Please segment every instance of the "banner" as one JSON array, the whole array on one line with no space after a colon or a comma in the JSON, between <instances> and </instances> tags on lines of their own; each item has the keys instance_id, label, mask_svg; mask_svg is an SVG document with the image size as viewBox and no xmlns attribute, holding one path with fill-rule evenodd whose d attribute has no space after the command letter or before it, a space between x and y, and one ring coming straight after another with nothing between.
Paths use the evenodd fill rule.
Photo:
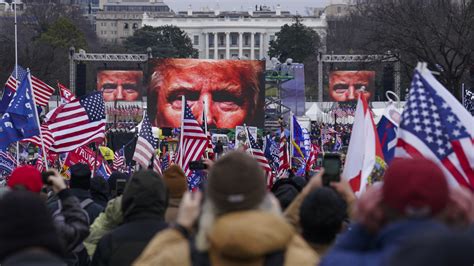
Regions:
<instances>
[{"instance_id":1,"label":"banner","mask_svg":"<svg viewBox=\"0 0 474 266\"><path fill-rule=\"evenodd\" d=\"M63 168L61 172L65 174L66 177L70 177L70 175L68 169L73 165L79 163L83 163L89 165L90 170L93 171L95 164L95 168L98 169L101 167L102 163L102 158L99 154L96 161L96 153L89 148L87 147L80 147L78 148L77 148L73 151L68 153L68 154L64 162Z\"/></svg>"},{"instance_id":2,"label":"banner","mask_svg":"<svg viewBox=\"0 0 474 266\"><path fill-rule=\"evenodd\" d=\"M246 134L245 128L242 126L237 126L235 130L235 145L234 149L236 150L241 149L243 148L244 150L248 148L248 138ZM250 133L254 139L257 139L257 127L247 127Z\"/></svg>"}]
</instances>

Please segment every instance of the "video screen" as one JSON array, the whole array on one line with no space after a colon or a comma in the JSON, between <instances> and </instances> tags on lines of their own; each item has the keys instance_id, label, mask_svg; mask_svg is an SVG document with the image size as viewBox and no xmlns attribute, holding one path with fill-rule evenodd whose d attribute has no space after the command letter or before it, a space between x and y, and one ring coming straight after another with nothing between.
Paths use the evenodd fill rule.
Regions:
<instances>
[{"instance_id":1,"label":"video screen","mask_svg":"<svg viewBox=\"0 0 474 266\"><path fill-rule=\"evenodd\" d=\"M207 122L209 128L234 128L241 125L264 127L264 103L265 99L264 78L265 63L261 61L245 60L210 60L188 59L157 59L151 61L149 67L151 72L148 90L148 114L154 126L162 128L180 128L182 107L181 98L184 95L187 102L198 122L202 124L204 107L207 111Z\"/></svg>"},{"instance_id":2,"label":"video screen","mask_svg":"<svg viewBox=\"0 0 474 266\"><path fill-rule=\"evenodd\" d=\"M104 100L107 102L122 101L132 102L137 101L142 101L143 91L143 71L137 70L102 70L97 72L97 90L103 91Z\"/></svg>"},{"instance_id":3,"label":"video screen","mask_svg":"<svg viewBox=\"0 0 474 266\"><path fill-rule=\"evenodd\" d=\"M363 93L363 94L369 101L374 94L375 88L375 71L331 71L329 79L329 94L331 99L338 102L353 101L358 99L359 94Z\"/></svg>"}]
</instances>

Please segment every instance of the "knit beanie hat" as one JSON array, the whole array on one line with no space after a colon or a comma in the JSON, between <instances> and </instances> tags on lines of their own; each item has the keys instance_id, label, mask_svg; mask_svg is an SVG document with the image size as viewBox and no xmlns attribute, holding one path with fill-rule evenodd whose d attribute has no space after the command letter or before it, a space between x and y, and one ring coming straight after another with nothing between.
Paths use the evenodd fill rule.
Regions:
<instances>
[{"instance_id":1,"label":"knit beanie hat","mask_svg":"<svg viewBox=\"0 0 474 266\"><path fill-rule=\"evenodd\" d=\"M89 165L81 163L79 163L70 167L71 176L70 181L70 187L73 188L77 188L87 190L91 189L90 188L91 173Z\"/></svg>"},{"instance_id":2,"label":"knit beanie hat","mask_svg":"<svg viewBox=\"0 0 474 266\"><path fill-rule=\"evenodd\" d=\"M59 238L56 232L51 215L48 210L44 202L39 195L28 191L9 191L0 200L0 263L7 257L21 250L34 247L40 247L58 255L62 255L62 249Z\"/></svg>"},{"instance_id":3,"label":"knit beanie hat","mask_svg":"<svg viewBox=\"0 0 474 266\"><path fill-rule=\"evenodd\" d=\"M385 173L383 188L383 202L389 207L400 212L401 214L409 216L431 216L435 215L445 208L448 201L448 185L445 177L441 169L433 161L422 158L416 158L414 159L397 159L393 161Z\"/></svg>"},{"instance_id":4,"label":"knit beanie hat","mask_svg":"<svg viewBox=\"0 0 474 266\"><path fill-rule=\"evenodd\" d=\"M260 204L266 195L266 185L264 173L256 160L245 153L239 151L235 151L226 154L214 164L210 170L208 180L207 195L221 214L234 211L245 210L249 210L254 208Z\"/></svg>"},{"instance_id":5,"label":"knit beanie hat","mask_svg":"<svg viewBox=\"0 0 474 266\"><path fill-rule=\"evenodd\" d=\"M181 168L181 167L175 164L173 164L167 169L163 172L163 179L168 189L169 194L170 198L182 198L183 194L186 192L187 188L187 180L184 172Z\"/></svg>"},{"instance_id":6,"label":"knit beanie hat","mask_svg":"<svg viewBox=\"0 0 474 266\"><path fill-rule=\"evenodd\" d=\"M25 188L27 190L33 192L38 193L42 190L43 184L41 174L35 167L31 166L20 166L13 171L9 178L7 183L8 187L13 188L20 186Z\"/></svg>"}]
</instances>

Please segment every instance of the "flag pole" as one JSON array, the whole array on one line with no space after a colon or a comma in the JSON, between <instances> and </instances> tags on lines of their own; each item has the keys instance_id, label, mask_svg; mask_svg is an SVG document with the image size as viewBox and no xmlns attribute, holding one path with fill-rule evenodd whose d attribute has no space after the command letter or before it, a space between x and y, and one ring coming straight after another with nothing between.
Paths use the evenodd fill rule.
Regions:
<instances>
[{"instance_id":1,"label":"flag pole","mask_svg":"<svg viewBox=\"0 0 474 266\"><path fill-rule=\"evenodd\" d=\"M18 79L19 79L18 74L18 48L17 41L18 43L17 28L17 7L16 0L13 0L14 6L14 22L15 42L15 75L16 85L16 89L18 89L19 82ZM19 141L17 141L16 146L16 156L17 166L19 166Z\"/></svg>"},{"instance_id":2,"label":"flag pole","mask_svg":"<svg viewBox=\"0 0 474 266\"><path fill-rule=\"evenodd\" d=\"M32 98L34 105L32 108L34 109L39 130L40 134L41 143L43 155L44 163L45 161L46 170L50 170L49 169L48 163L46 158L46 154L43 136L40 123L38 111L36 107L36 103L35 99L34 92L32 85L31 76L29 68L27 69L28 81L30 85L29 87L31 90Z\"/></svg>"},{"instance_id":3,"label":"flag pole","mask_svg":"<svg viewBox=\"0 0 474 266\"><path fill-rule=\"evenodd\" d=\"M248 143L250 151L252 155L253 156L254 156L253 153L252 144L251 146L249 135L250 133L246 125L247 124L244 124L244 128L246 135L247 138L246 139Z\"/></svg>"},{"instance_id":4,"label":"flag pole","mask_svg":"<svg viewBox=\"0 0 474 266\"><path fill-rule=\"evenodd\" d=\"M181 98L182 102L182 107L181 118L181 122L180 141L180 147L181 151L180 156L180 167L183 168L183 159L185 151L184 142L184 134L183 136L184 129L184 125L185 107L185 97L183 94Z\"/></svg>"},{"instance_id":5,"label":"flag pole","mask_svg":"<svg viewBox=\"0 0 474 266\"><path fill-rule=\"evenodd\" d=\"M208 133L207 122L207 107L205 99L203 102L204 107L203 109L204 113L203 114L203 119L205 132L206 138ZM205 154L205 158L208 159L209 157L208 158L208 154L207 152L203 153Z\"/></svg>"},{"instance_id":6,"label":"flag pole","mask_svg":"<svg viewBox=\"0 0 474 266\"><path fill-rule=\"evenodd\" d=\"M289 157L290 155L289 162L290 170L292 167L292 159L294 155L294 148L293 144L294 140L294 124L293 120L294 120L293 116L293 112L291 110L290 113L290 139L289 146L290 150Z\"/></svg>"}]
</instances>

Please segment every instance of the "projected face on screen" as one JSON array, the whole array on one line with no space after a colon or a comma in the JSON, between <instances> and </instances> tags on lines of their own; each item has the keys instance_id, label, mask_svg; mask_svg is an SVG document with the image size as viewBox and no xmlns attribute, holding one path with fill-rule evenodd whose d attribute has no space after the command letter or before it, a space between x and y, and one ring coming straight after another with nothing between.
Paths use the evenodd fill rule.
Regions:
<instances>
[{"instance_id":1,"label":"projected face on screen","mask_svg":"<svg viewBox=\"0 0 474 266\"><path fill-rule=\"evenodd\" d=\"M103 70L98 73L97 78L97 90L103 91L104 99L106 101L136 101L141 100L141 95L143 75L143 71L123 70Z\"/></svg>"},{"instance_id":2,"label":"projected face on screen","mask_svg":"<svg viewBox=\"0 0 474 266\"><path fill-rule=\"evenodd\" d=\"M329 93L332 99L339 102L347 101L356 100L361 92L368 100L373 93L373 91L375 72L373 71L334 71L330 73L329 89Z\"/></svg>"},{"instance_id":3,"label":"projected face on screen","mask_svg":"<svg viewBox=\"0 0 474 266\"><path fill-rule=\"evenodd\" d=\"M156 101L155 124L159 127L180 127L182 103L181 96L185 96L188 104L199 123L203 122L203 111L206 107L208 127L231 128L246 123L250 125L263 125L263 107L264 93L262 89L264 63L257 61L204 60L188 59L163 59L154 62L149 90L156 94Z\"/></svg>"}]
</instances>

